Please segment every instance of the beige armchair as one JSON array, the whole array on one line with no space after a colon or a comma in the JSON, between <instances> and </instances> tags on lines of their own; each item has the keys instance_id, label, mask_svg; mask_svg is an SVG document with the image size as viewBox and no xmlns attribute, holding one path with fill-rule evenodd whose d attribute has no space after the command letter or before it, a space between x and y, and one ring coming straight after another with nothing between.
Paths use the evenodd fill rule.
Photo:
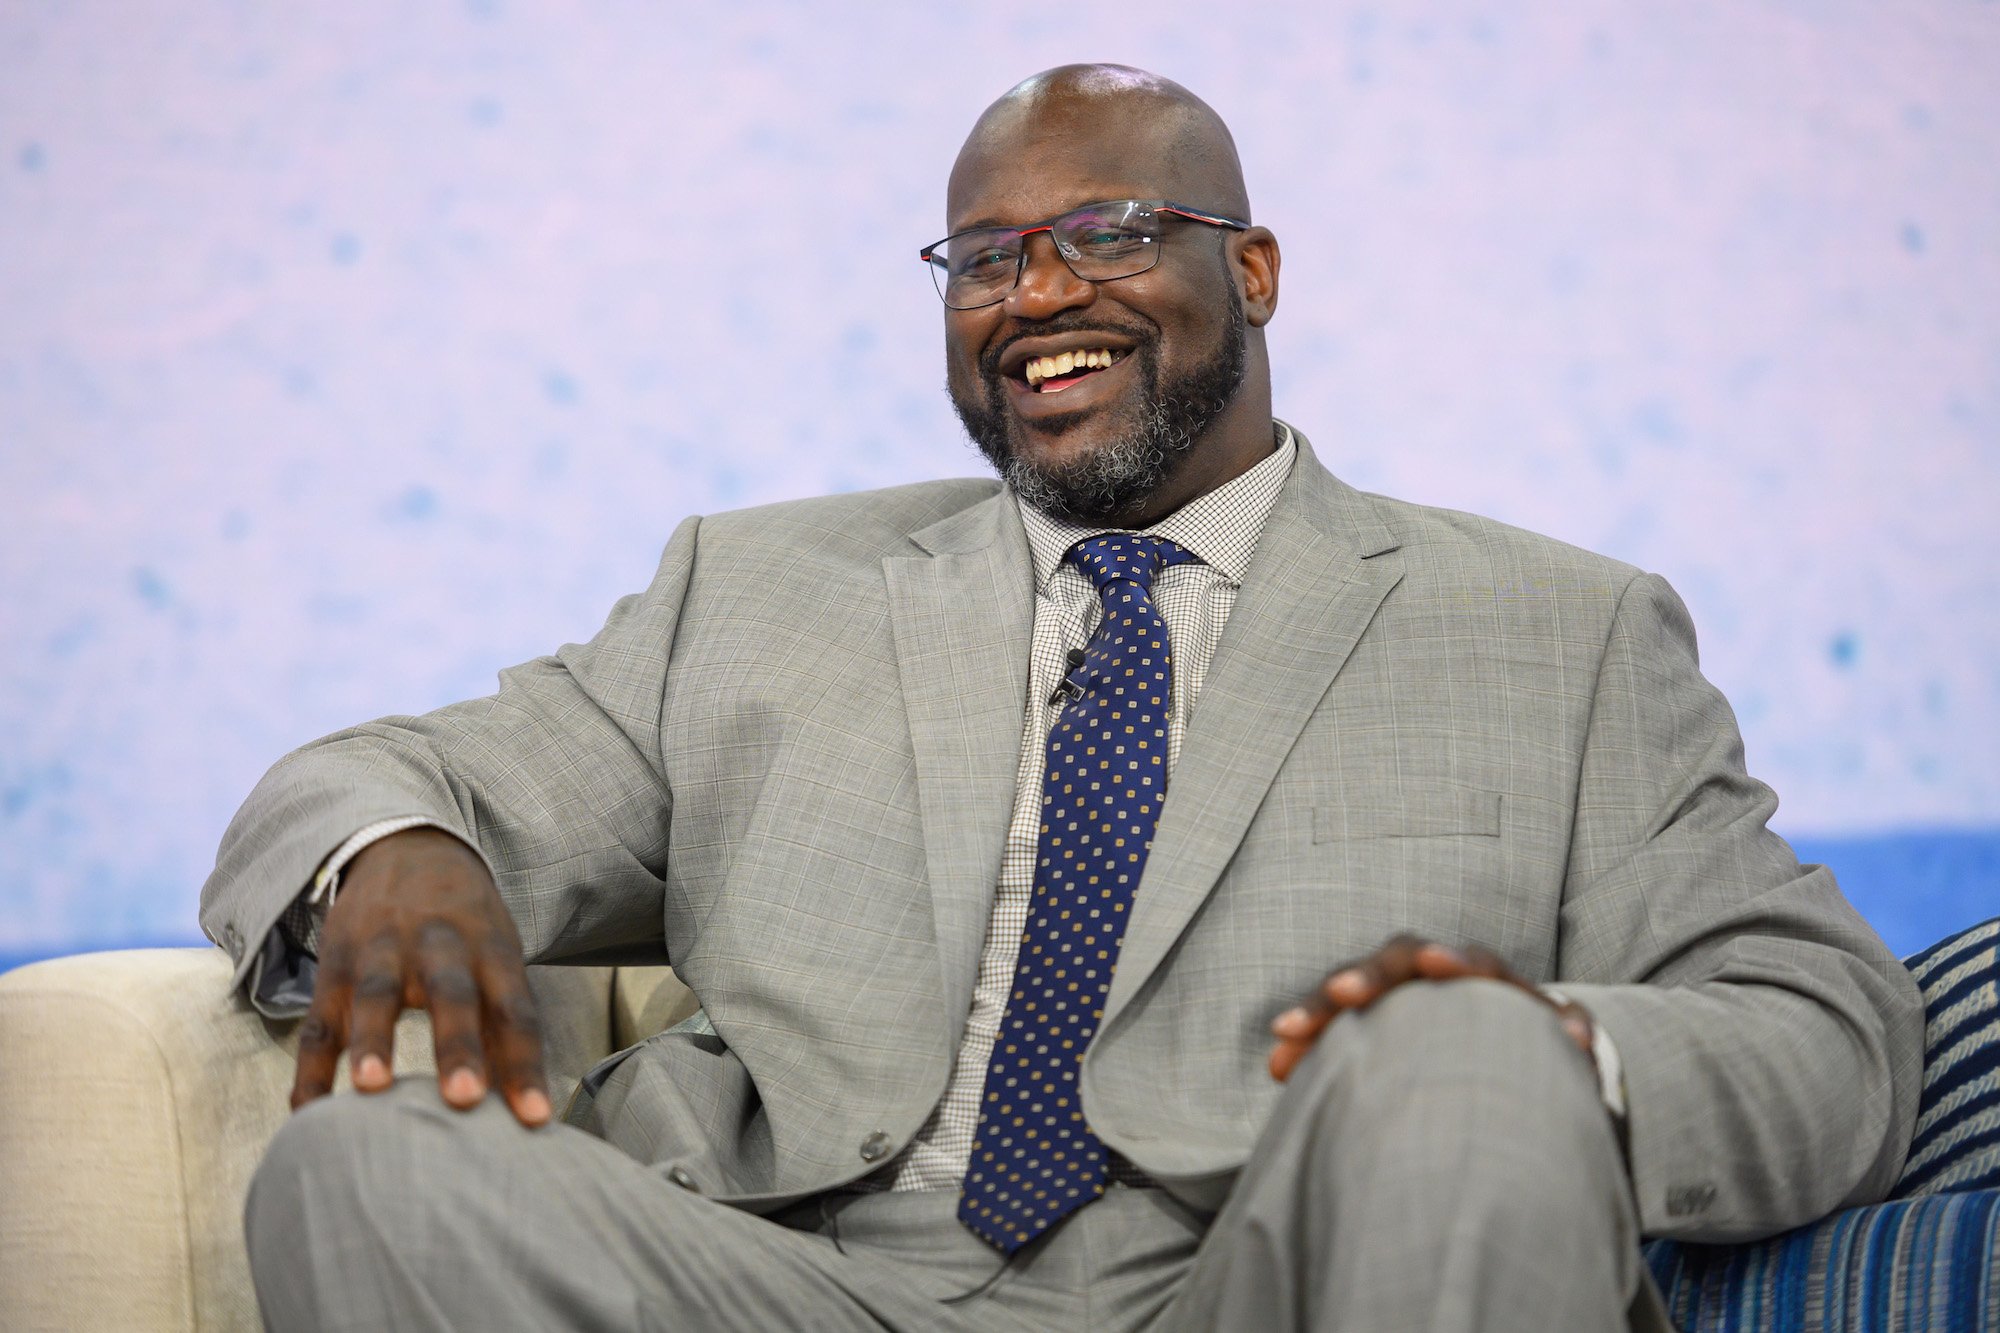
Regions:
<instances>
[{"instance_id":1,"label":"beige armchair","mask_svg":"<svg viewBox=\"0 0 2000 1333\"><path fill-rule=\"evenodd\" d=\"M286 1118L297 1024L267 1021L229 991L230 961L220 949L190 948L86 954L29 965L0 976L0 1329L257 1329L260 1325L239 1224L245 1190L264 1146ZM545 1023L551 1096L563 1107L583 1072L605 1055L673 1024L694 1010L693 998L666 968L549 968L529 969ZM410 1013L397 1031L398 1069L407 1072L433 1068L427 1019Z\"/></svg>"}]
</instances>

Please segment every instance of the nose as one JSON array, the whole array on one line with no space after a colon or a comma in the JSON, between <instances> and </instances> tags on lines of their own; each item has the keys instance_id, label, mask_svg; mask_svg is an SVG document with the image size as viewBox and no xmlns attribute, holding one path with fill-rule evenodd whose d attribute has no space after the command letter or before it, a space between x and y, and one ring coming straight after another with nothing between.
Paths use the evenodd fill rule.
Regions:
<instances>
[{"instance_id":1,"label":"nose","mask_svg":"<svg viewBox=\"0 0 2000 1333\"><path fill-rule=\"evenodd\" d=\"M1026 237L1022 269L1018 281L1005 300L1006 311L1014 317L1030 320L1045 320L1064 310L1086 306L1095 299L1096 284L1077 276L1062 258L1051 233L1044 231Z\"/></svg>"}]
</instances>

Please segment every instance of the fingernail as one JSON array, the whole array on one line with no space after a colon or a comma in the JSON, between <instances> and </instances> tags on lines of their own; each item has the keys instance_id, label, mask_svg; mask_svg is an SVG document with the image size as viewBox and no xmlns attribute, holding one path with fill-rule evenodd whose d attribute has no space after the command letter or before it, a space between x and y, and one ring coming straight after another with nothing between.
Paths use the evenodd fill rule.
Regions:
<instances>
[{"instance_id":1,"label":"fingernail","mask_svg":"<svg viewBox=\"0 0 2000 1333\"><path fill-rule=\"evenodd\" d=\"M553 1112L548 1097L538 1089L530 1089L521 1095L519 1103L522 1114L528 1120L537 1124L547 1121Z\"/></svg>"},{"instance_id":2,"label":"fingernail","mask_svg":"<svg viewBox=\"0 0 2000 1333\"><path fill-rule=\"evenodd\" d=\"M451 1073L448 1077L444 1089L446 1098L453 1103L462 1105L478 1100L483 1092L482 1082L471 1070L462 1068Z\"/></svg>"},{"instance_id":3,"label":"fingernail","mask_svg":"<svg viewBox=\"0 0 2000 1333\"><path fill-rule=\"evenodd\" d=\"M1273 1022L1273 1027L1291 1027L1307 1022L1310 1017L1309 1011L1302 1007L1295 1007L1282 1012Z\"/></svg>"},{"instance_id":4,"label":"fingernail","mask_svg":"<svg viewBox=\"0 0 2000 1333\"><path fill-rule=\"evenodd\" d=\"M353 1077L356 1084L371 1088L379 1086L387 1077L387 1067L379 1056L371 1054L363 1057L354 1070Z\"/></svg>"}]
</instances>

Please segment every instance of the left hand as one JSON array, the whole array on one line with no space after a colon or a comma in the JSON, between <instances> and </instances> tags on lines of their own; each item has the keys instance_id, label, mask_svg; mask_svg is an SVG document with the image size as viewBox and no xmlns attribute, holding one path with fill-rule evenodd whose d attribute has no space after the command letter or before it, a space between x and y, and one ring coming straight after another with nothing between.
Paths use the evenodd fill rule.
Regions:
<instances>
[{"instance_id":1,"label":"left hand","mask_svg":"<svg viewBox=\"0 0 2000 1333\"><path fill-rule=\"evenodd\" d=\"M1496 954L1475 945L1457 948L1405 934L1392 937L1369 956L1337 967L1303 1003L1282 1013L1271 1023L1275 1043L1268 1063L1273 1078L1286 1081L1331 1022L1344 1012L1364 1010L1399 985L1415 981L1442 982L1473 977L1508 983L1537 998L1552 1010L1565 1033L1586 1056L1591 1056L1594 1032L1592 1021L1581 1005L1552 999L1531 982L1512 971Z\"/></svg>"}]
</instances>

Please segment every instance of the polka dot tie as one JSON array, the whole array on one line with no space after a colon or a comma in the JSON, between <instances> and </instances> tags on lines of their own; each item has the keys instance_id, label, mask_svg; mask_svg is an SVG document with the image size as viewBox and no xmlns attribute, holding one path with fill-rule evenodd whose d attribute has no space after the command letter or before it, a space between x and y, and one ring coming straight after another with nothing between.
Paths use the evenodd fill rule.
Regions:
<instances>
[{"instance_id":1,"label":"polka dot tie","mask_svg":"<svg viewBox=\"0 0 2000 1333\"><path fill-rule=\"evenodd\" d=\"M1041 829L1033 891L1013 984L994 1046L958 1214L964 1225L1009 1255L1106 1189L1107 1150L1084 1121L1078 1087L1080 1063L1097 1027L1167 786L1167 722L1172 667L1166 626L1150 596L1151 583L1161 569L1198 558L1167 539L1119 532L1078 542L1065 557L1091 577L1103 603L1103 617L1082 662L1065 684L1075 696L1050 732L1044 773Z\"/></svg>"}]
</instances>

